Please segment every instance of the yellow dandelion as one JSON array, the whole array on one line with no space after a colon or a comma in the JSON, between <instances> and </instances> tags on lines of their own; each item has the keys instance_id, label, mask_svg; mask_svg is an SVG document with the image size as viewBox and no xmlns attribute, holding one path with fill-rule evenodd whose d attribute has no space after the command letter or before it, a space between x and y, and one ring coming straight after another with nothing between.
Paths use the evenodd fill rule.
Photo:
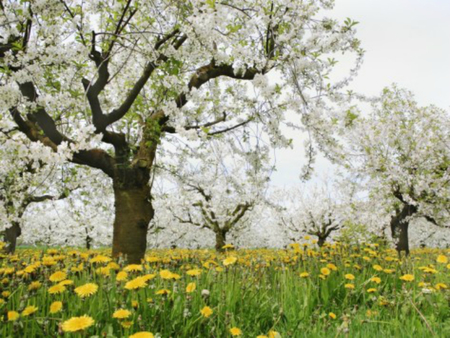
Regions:
<instances>
[{"instance_id":1,"label":"yellow dandelion","mask_svg":"<svg viewBox=\"0 0 450 338\"><path fill-rule=\"evenodd\" d=\"M323 276L328 276L331 272L329 268L325 267L323 269L322 267L320 271Z\"/></svg>"},{"instance_id":2,"label":"yellow dandelion","mask_svg":"<svg viewBox=\"0 0 450 338\"><path fill-rule=\"evenodd\" d=\"M111 260L111 258L106 256L100 255L98 255L90 260L90 263L109 263Z\"/></svg>"},{"instance_id":3,"label":"yellow dandelion","mask_svg":"<svg viewBox=\"0 0 450 338\"><path fill-rule=\"evenodd\" d=\"M200 269L190 269L192 270L188 270L186 273L187 275L192 276L197 276L201 274L202 272L202 270Z\"/></svg>"},{"instance_id":4,"label":"yellow dandelion","mask_svg":"<svg viewBox=\"0 0 450 338\"><path fill-rule=\"evenodd\" d=\"M347 274L343 277L345 277L345 279L350 280L354 280L355 278L356 277L352 274Z\"/></svg>"},{"instance_id":5,"label":"yellow dandelion","mask_svg":"<svg viewBox=\"0 0 450 338\"><path fill-rule=\"evenodd\" d=\"M196 283L189 283L186 288L186 292L189 293L193 293L191 292L195 291L196 287Z\"/></svg>"},{"instance_id":6,"label":"yellow dandelion","mask_svg":"<svg viewBox=\"0 0 450 338\"><path fill-rule=\"evenodd\" d=\"M300 277L303 278L309 277L309 273L307 272L302 272L301 274L300 272Z\"/></svg>"},{"instance_id":7,"label":"yellow dandelion","mask_svg":"<svg viewBox=\"0 0 450 338\"><path fill-rule=\"evenodd\" d=\"M377 291L377 289L375 288L370 288L366 291L369 293L373 293Z\"/></svg>"},{"instance_id":8,"label":"yellow dandelion","mask_svg":"<svg viewBox=\"0 0 450 338\"><path fill-rule=\"evenodd\" d=\"M34 281L33 283L32 281L28 287L29 292L30 291L32 290L36 290L40 288L42 284L38 281Z\"/></svg>"},{"instance_id":9,"label":"yellow dandelion","mask_svg":"<svg viewBox=\"0 0 450 338\"><path fill-rule=\"evenodd\" d=\"M95 322L93 318L89 316L85 315L84 316L78 317L73 317L66 321L62 323L62 330L65 332L75 332L84 330L89 327L93 325L94 325Z\"/></svg>"},{"instance_id":10,"label":"yellow dandelion","mask_svg":"<svg viewBox=\"0 0 450 338\"><path fill-rule=\"evenodd\" d=\"M242 335L242 333L241 329L237 328L238 327L234 327L229 330L232 336L238 336Z\"/></svg>"},{"instance_id":11,"label":"yellow dandelion","mask_svg":"<svg viewBox=\"0 0 450 338\"><path fill-rule=\"evenodd\" d=\"M130 321L124 321L120 322L121 326L127 329L131 327L132 326L134 322Z\"/></svg>"},{"instance_id":12,"label":"yellow dandelion","mask_svg":"<svg viewBox=\"0 0 450 338\"><path fill-rule=\"evenodd\" d=\"M443 264L447 264L448 262L448 258L444 255L439 255L436 260L439 263Z\"/></svg>"},{"instance_id":13,"label":"yellow dandelion","mask_svg":"<svg viewBox=\"0 0 450 338\"><path fill-rule=\"evenodd\" d=\"M210 317L213 313L213 310L208 306L203 307L200 311L201 315L206 318Z\"/></svg>"},{"instance_id":14,"label":"yellow dandelion","mask_svg":"<svg viewBox=\"0 0 450 338\"><path fill-rule=\"evenodd\" d=\"M50 313L53 314L60 312L62 308L63 304L61 301L54 301L50 306Z\"/></svg>"},{"instance_id":15,"label":"yellow dandelion","mask_svg":"<svg viewBox=\"0 0 450 338\"><path fill-rule=\"evenodd\" d=\"M117 274L116 279L118 281L123 281L127 280L128 276L127 272L123 271L122 271Z\"/></svg>"},{"instance_id":16,"label":"yellow dandelion","mask_svg":"<svg viewBox=\"0 0 450 338\"><path fill-rule=\"evenodd\" d=\"M373 269L377 271L381 271L384 269L379 265L373 265Z\"/></svg>"},{"instance_id":17,"label":"yellow dandelion","mask_svg":"<svg viewBox=\"0 0 450 338\"><path fill-rule=\"evenodd\" d=\"M142 332L138 332L134 334L129 336L129 338L154 338L154 336L151 332L143 331Z\"/></svg>"},{"instance_id":18,"label":"yellow dandelion","mask_svg":"<svg viewBox=\"0 0 450 338\"><path fill-rule=\"evenodd\" d=\"M436 289L437 290L446 289L449 287L444 283L437 283L435 287Z\"/></svg>"},{"instance_id":19,"label":"yellow dandelion","mask_svg":"<svg viewBox=\"0 0 450 338\"><path fill-rule=\"evenodd\" d=\"M125 319L131 316L131 311L124 309L119 309L114 312L112 317L118 319Z\"/></svg>"},{"instance_id":20,"label":"yellow dandelion","mask_svg":"<svg viewBox=\"0 0 450 338\"><path fill-rule=\"evenodd\" d=\"M372 282L377 283L375 284L379 284L381 283L381 279L378 277L373 277L369 280Z\"/></svg>"},{"instance_id":21,"label":"yellow dandelion","mask_svg":"<svg viewBox=\"0 0 450 338\"><path fill-rule=\"evenodd\" d=\"M223 262L222 262L224 266L227 266L235 264L237 260L237 257L233 256L231 256L223 260Z\"/></svg>"},{"instance_id":22,"label":"yellow dandelion","mask_svg":"<svg viewBox=\"0 0 450 338\"><path fill-rule=\"evenodd\" d=\"M8 321L16 321L20 316L20 314L16 311L8 311L7 316Z\"/></svg>"},{"instance_id":23,"label":"yellow dandelion","mask_svg":"<svg viewBox=\"0 0 450 338\"><path fill-rule=\"evenodd\" d=\"M159 290L155 293L158 295L167 295L171 293L171 291L167 289L163 289Z\"/></svg>"},{"instance_id":24,"label":"yellow dandelion","mask_svg":"<svg viewBox=\"0 0 450 338\"><path fill-rule=\"evenodd\" d=\"M127 282L124 287L126 288L124 289L132 290L145 287L147 284L145 280L141 275L140 277L136 277L136 278L132 280Z\"/></svg>"},{"instance_id":25,"label":"yellow dandelion","mask_svg":"<svg viewBox=\"0 0 450 338\"><path fill-rule=\"evenodd\" d=\"M22 312L22 316L28 316L34 313L38 310L38 307L34 306L27 306Z\"/></svg>"},{"instance_id":26,"label":"yellow dandelion","mask_svg":"<svg viewBox=\"0 0 450 338\"><path fill-rule=\"evenodd\" d=\"M331 319L336 319L337 317L335 313L331 312L328 314Z\"/></svg>"},{"instance_id":27,"label":"yellow dandelion","mask_svg":"<svg viewBox=\"0 0 450 338\"><path fill-rule=\"evenodd\" d=\"M401 280L410 282L414 280L414 276L411 274L406 274L398 278L402 279Z\"/></svg>"},{"instance_id":28,"label":"yellow dandelion","mask_svg":"<svg viewBox=\"0 0 450 338\"><path fill-rule=\"evenodd\" d=\"M49 278L50 281L54 282L58 282L66 279L67 275L65 272L61 271L56 271L58 272L53 273Z\"/></svg>"},{"instance_id":29,"label":"yellow dandelion","mask_svg":"<svg viewBox=\"0 0 450 338\"><path fill-rule=\"evenodd\" d=\"M346 284L343 286L348 289L355 289L355 285L350 283Z\"/></svg>"},{"instance_id":30,"label":"yellow dandelion","mask_svg":"<svg viewBox=\"0 0 450 338\"><path fill-rule=\"evenodd\" d=\"M91 296L96 293L98 289L98 285L94 283L89 283L85 284L74 289L75 292L79 297L84 298Z\"/></svg>"},{"instance_id":31,"label":"yellow dandelion","mask_svg":"<svg viewBox=\"0 0 450 338\"><path fill-rule=\"evenodd\" d=\"M56 284L48 289L48 293L53 294L58 294L63 292L67 289L66 288L64 285Z\"/></svg>"},{"instance_id":32,"label":"yellow dandelion","mask_svg":"<svg viewBox=\"0 0 450 338\"><path fill-rule=\"evenodd\" d=\"M139 272L143 271L143 266L139 264L133 264L126 266L124 269L124 271L129 272Z\"/></svg>"}]
</instances>

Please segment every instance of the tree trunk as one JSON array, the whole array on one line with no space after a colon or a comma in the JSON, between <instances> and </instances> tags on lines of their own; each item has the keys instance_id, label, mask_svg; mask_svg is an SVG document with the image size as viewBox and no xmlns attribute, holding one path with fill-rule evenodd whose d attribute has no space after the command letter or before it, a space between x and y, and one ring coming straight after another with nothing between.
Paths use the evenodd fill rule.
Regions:
<instances>
[{"instance_id":1,"label":"tree trunk","mask_svg":"<svg viewBox=\"0 0 450 338\"><path fill-rule=\"evenodd\" d=\"M21 234L21 229L19 223L13 221L13 225L9 228L6 229L4 235L4 240L6 244L6 246L4 249L5 253L10 254L14 254L16 247L17 239Z\"/></svg>"},{"instance_id":2,"label":"tree trunk","mask_svg":"<svg viewBox=\"0 0 450 338\"><path fill-rule=\"evenodd\" d=\"M113 240L113 248L112 252L114 257L123 256L129 264L139 264L144 257L146 249L147 239L147 232L149 223L153 217L154 213L150 199L150 189L147 184L148 180L144 181L139 187L135 185L131 186L116 182L114 182L115 208L115 214Z\"/></svg>"},{"instance_id":3,"label":"tree trunk","mask_svg":"<svg viewBox=\"0 0 450 338\"><path fill-rule=\"evenodd\" d=\"M215 248L217 252L222 252L224 251L223 247L225 246L226 242L226 232L221 231L217 231L216 234L216 241Z\"/></svg>"},{"instance_id":4,"label":"tree trunk","mask_svg":"<svg viewBox=\"0 0 450 338\"><path fill-rule=\"evenodd\" d=\"M409 249L409 239L408 234L409 220L406 219L411 216L418 211L416 207L405 204L402 209L402 210L397 212L396 215L391 218L391 233L396 245L396 249L400 257L401 251L405 251L406 256L408 256L410 252Z\"/></svg>"},{"instance_id":5,"label":"tree trunk","mask_svg":"<svg viewBox=\"0 0 450 338\"><path fill-rule=\"evenodd\" d=\"M318 243L317 243L320 248L324 246L322 245L324 245L326 241L326 237L322 236L319 236L318 239Z\"/></svg>"}]
</instances>

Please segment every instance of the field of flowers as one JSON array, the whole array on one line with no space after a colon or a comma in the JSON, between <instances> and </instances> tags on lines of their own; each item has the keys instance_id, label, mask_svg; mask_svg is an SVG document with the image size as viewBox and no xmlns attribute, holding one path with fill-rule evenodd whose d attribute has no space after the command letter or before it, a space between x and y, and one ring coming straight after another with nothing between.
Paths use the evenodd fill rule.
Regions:
<instances>
[{"instance_id":1,"label":"field of flowers","mask_svg":"<svg viewBox=\"0 0 450 338\"><path fill-rule=\"evenodd\" d=\"M319 250L310 245L293 244L287 250L236 250L229 246L223 255L210 250L153 250L148 252L142 265L127 265L111 259L106 250L39 249L20 249L15 256L1 256L0 261L0 336L5 337L176 337L335 337L339 336L360 337L450 337L450 294L448 288L450 277L449 250L423 249L414 251L410 258L399 260L394 250L381 248L375 244L357 247L336 244L327 246Z\"/></svg>"}]
</instances>

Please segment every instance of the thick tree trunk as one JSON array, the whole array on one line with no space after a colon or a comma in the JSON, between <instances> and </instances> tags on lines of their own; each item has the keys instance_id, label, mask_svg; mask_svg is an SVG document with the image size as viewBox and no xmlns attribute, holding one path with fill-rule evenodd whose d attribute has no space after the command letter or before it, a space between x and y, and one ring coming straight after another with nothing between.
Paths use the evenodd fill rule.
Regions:
<instances>
[{"instance_id":1,"label":"thick tree trunk","mask_svg":"<svg viewBox=\"0 0 450 338\"><path fill-rule=\"evenodd\" d=\"M226 244L226 232L221 231L217 231L219 232L216 232L216 241L215 248L217 252L222 252L224 251L223 246L227 245Z\"/></svg>"},{"instance_id":2,"label":"thick tree trunk","mask_svg":"<svg viewBox=\"0 0 450 338\"><path fill-rule=\"evenodd\" d=\"M318 243L317 243L320 248L323 247L324 243L325 245L326 239L328 237L320 236L318 238Z\"/></svg>"},{"instance_id":3,"label":"thick tree trunk","mask_svg":"<svg viewBox=\"0 0 450 338\"><path fill-rule=\"evenodd\" d=\"M150 199L150 189L146 180L141 186L123 186L123 184L114 184L115 204L115 215L113 239L113 248L112 252L114 257L123 256L131 264L139 264L145 255L147 240L147 232L149 223L153 217L154 213Z\"/></svg>"},{"instance_id":4,"label":"thick tree trunk","mask_svg":"<svg viewBox=\"0 0 450 338\"><path fill-rule=\"evenodd\" d=\"M21 229L19 223L16 222L15 221L11 227L6 229L4 235L4 240L6 244L6 246L4 249L5 253L9 254L13 254L15 251L17 242L17 238L21 235Z\"/></svg>"},{"instance_id":5,"label":"thick tree trunk","mask_svg":"<svg viewBox=\"0 0 450 338\"><path fill-rule=\"evenodd\" d=\"M405 204L400 212L399 210L396 215L391 218L391 231L392 237L395 241L397 253L401 256L401 251L405 251L406 256L408 256L410 252L409 249L409 239L408 234L409 222L408 218L418 211L416 207Z\"/></svg>"}]
</instances>

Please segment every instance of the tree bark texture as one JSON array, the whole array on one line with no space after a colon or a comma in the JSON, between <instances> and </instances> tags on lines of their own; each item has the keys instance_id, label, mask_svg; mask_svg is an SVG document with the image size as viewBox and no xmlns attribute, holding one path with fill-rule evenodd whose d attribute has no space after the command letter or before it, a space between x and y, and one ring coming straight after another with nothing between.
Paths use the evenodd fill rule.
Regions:
<instances>
[{"instance_id":1,"label":"tree bark texture","mask_svg":"<svg viewBox=\"0 0 450 338\"><path fill-rule=\"evenodd\" d=\"M215 248L217 252L223 252L224 250L223 248L226 244L226 232L222 231L217 231L216 234L216 241Z\"/></svg>"},{"instance_id":2,"label":"tree bark texture","mask_svg":"<svg viewBox=\"0 0 450 338\"><path fill-rule=\"evenodd\" d=\"M19 223L15 222L14 222L12 226L6 229L4 235L4 240L6 244L6 246L4 250L6 254L14 254L15 252L17 242L17 238L21 235L21 229Z\"/></svg>"}]
</instances>

